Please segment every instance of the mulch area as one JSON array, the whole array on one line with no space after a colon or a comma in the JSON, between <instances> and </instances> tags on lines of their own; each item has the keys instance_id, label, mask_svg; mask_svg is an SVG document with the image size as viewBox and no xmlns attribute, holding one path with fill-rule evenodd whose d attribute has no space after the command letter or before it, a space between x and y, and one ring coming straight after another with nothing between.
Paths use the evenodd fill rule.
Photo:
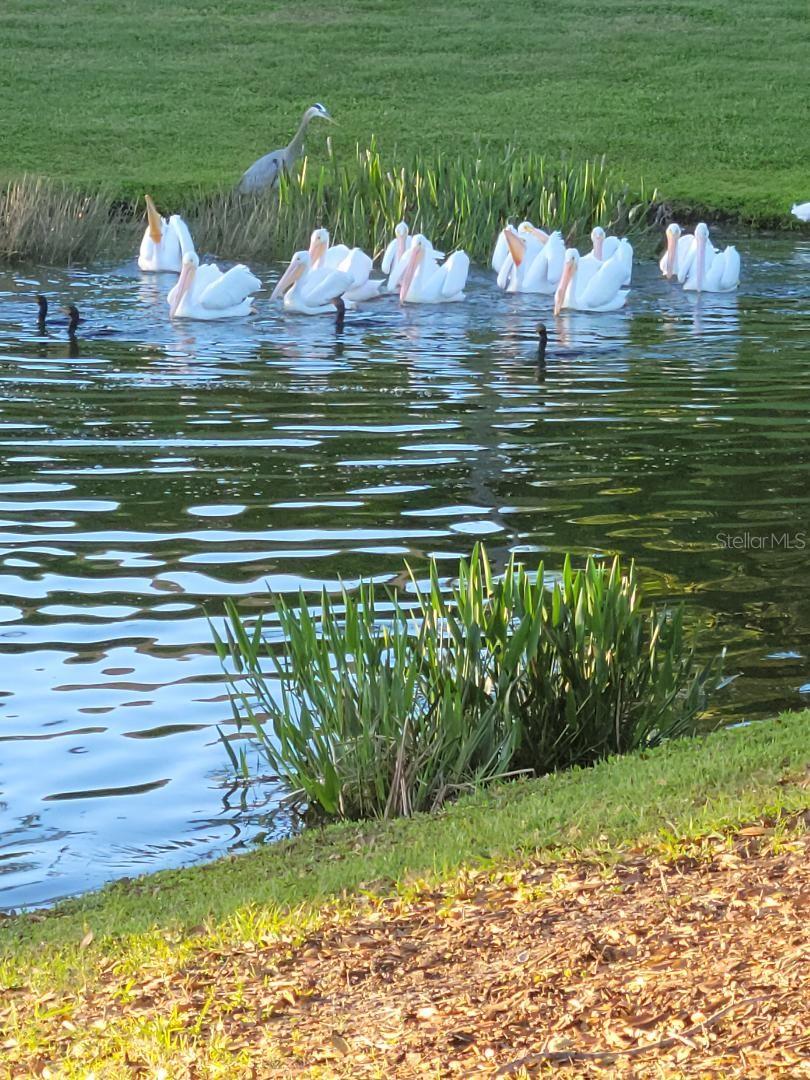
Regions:
<instances>
[{"instance_id":1,"label":"mulch area","mask_svg":"<svg viewBox=\"0 0 810 1080\"><path fill-rule=\"evenodd\" d=\"M452 891L423 891L411 899L370 900L348 921L336 914L295 949L251 944L215 953L202 950L170 977L153 980L128 1010L162 1011L175 1004L199 1030L200 1050L214 1030L251 1055L257 1077L454 1077L541 1074L650 1077L810 1077L810 836L802 830L775 836L773 829L755 824L732 837L710 837L687 855L668 860L639 851L607 870L589 862L529 865L507 876L471 875L453 883ZM72 1020L80 1028L110 1014L112 996L101 987ZM199 1013L213 986L219 1005ZM70 1051L71 1034L55 1034L64 1054ZM231 995L242 984L242 999Z\"/></svg>"}]
</instances>

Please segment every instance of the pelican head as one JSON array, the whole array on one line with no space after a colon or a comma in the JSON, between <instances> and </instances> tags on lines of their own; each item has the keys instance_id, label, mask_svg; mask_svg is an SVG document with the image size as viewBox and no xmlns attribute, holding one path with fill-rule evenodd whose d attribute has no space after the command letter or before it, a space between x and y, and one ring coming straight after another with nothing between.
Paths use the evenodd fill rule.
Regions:
<instances>
[{"instance_id":1,"label":"pelican head","mask_svg":"<svg viewBox=\"0 0 810 1080\"><path fill-rule=\"evenodd\" d=\"M580 259L580 255L577 249L566 249L564 258L564 262L562 274L554 298L554 316L559 315L566 297L567 292L576 274Z\"/></svg>"},{"instance_id":2,"label":"pelican head","mask_svg":"<svg viewBox=\"0 0 810 1080\"><path fill-rule=\"evenodd\" d=\"M192 287L199 263L199 258L195 251L189 251L183 255L181 271L178 281L171 294L170 313L170 319L175 316L183 299Z\"/></svg>"},{"instance_id":3,"label":"pelican head","mask_svg":"<svg viewBox=\"0 0 810 1080\"><path fill-rule=\"evenodd\" d=\"M548 239L548 235L544 230L540 229L527 220L523 220L517 228L517 232L523 237L531 236L543 246Z\"/></svg>"},{"instance_id":4,"label":"pelican head","mask_svg":"<svg viewBox=\"0 0 810 1080\"><path fill-rule=\"evenodd\" d=\"M312 260L309 251L298 251L293 256L288 267L275 287L270 297L271 301L287 293L301 277L312 265Z\"/></svg>"},{"instance_id":5,"label":"pelican head","mask_svg":"<svg viewBox=\"0 0 810 1080\"><path fill-rule=\"evenodd\" d=\"M606 236L605 230L599 226L595 226L591 233L591 237L593 248L593 255L601 262L603 258L603 247Z\"/></svg>"},{"instance_id":6,"label":"pelican head","mask_svg":"<svg viewBox=\"0 0 810 1080\"><path fill-rule=\"evenodd\" d=\"M309 252L313 268L317 267L319 263L325 256L329 246L330 238L328 230L324 228L318 228L312 232L310 241Z\"/></svg>"},{"instance_id":7,"label":"pelican head","mask_svg":"<svg viewBox=\"0 0 810 1080\"><path fill-rule=\"evenodd\" d=\"M671 223L666 230L667 249L666 252L666 266L665 275L667 279L671 279L677 272L676 262L678 241L682 233L681 227L676 223Z\"/></svg>"},{"instance_id":8,"label":"pelican head","mask_svg":"<svg viewBox=\"0 0 810 1080\"><path fill-rule=\"evenodd\" d=\"M149 235L154 244L159 245L162 240L162 220L150 195L146 194L145 197L148 226Z\"/></svg>"},{"instance_id":9,"label":"pelican head","mask_svg":"<svg viewBox=\"0 0 810 1080\"><path fill-rule=\"evenodd\" d=\"M394 231L396 240L396 256L398 262L404 255L406 250L407 240L409 233L409 225L403 220L397 224Z\"/></svg>"},{"instance_id":10,"label":"pelican head","mask_svg":"<svg viewBox=\"0 0 810 1080\"><path fill-rule=\"evenodd\" d=\"M411 246L407 254L407 264L400 285L400 303L405 301L415 276L427 252L431 250L431 246L428 240L421 234L417 234L413 239Z\"/></svg>"},{"instance_id":11,"label":"pelican head","mask_svg":"<svg viewBox=\"0 0 810 1080\"><path fill-rule=\"evenodd\" d=\"M705 223L701 222L696 226L695 231L695 236L703 239L704 242L708 241L709 235L709 231L708 227Z\"/></svg>"}]
</instances>

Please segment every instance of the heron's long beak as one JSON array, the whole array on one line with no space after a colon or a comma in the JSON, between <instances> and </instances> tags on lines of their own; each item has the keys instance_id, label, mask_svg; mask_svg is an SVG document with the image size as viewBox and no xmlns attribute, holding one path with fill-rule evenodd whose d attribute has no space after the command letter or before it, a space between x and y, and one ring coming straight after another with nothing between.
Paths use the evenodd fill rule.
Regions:
<instances>
[{"instance_id":1,"label":"heron's long beak","mask_svg":"<svg viewBox=\"0 0 810 1080\"><path fill-rule=\"evenodd\" d=\"M304 263L291 263L278 282L270 296L270 300L272 301L285 294L295 283L301 276L304 270Z\"/></svg>"},{"instance_id":2,"label":"heron's long beak","mask_svg":"<svg viewBox=\"0 0 810 1080\"><path fill-rule=\"evenodd\" d=\"M671 279L675 272L675 266L677 251L678 238L674 231L667 230L667 237L666 268L666 278Z\"/></svg>"},{"instance_id":3,"label":"heron's long beak","mask_svg":"<svg viewBox=\"0 0 810 1080\"><path fill-rule=\"evenodd\" d=\"M423 257L423 249L421 247L413 247L400 286L400 302L403 303L406 299L419 265Z\"/></svg>"},{"instance_id":4,"label":"heron's long beak","mask_svg":"<svg viewBox=\"0 0 810 1080\"><path fill-rule=\"evenodd\" d=\"M554 316L559 315L565 300L566 294L575 274L575 262L572 260L566 260L554 299Z\"/></svg>"},{"instance_id":5,"label":"heron's long beak","mask_svg":"<svg viewBox=\"0 0 810 1080\"><path fill-rule=\"evenodd\" d=\"M182 300L191 287L193 283L196 268L192 262L184 262L175 290L169 313L170 318L174 318Z\"/></svg>"},{"instance_id":6,"label":"heron's long beak","mask_svg":"<svg viewBox=\"0 0 810 1080\"><path fill-rule=\"evenodd\" d=\"M512 260L518 268L522 262L526 251L526 243L510 229L506 231L506 240Z\"/></svg>"},{"instance_id":7,"label":"heron's long beak","mask_svg":"<svg viewBox=\"0 0 810 1080\"><path fill-rule=\"evenodd\" d=\"M328 242L319 237L317 238L313 237L308 250L311 260L312 268L315 269L322 258L324 258L328 248Z\"/></svg>"},{"instance_id":8,"label":"heron's long beak","mask_svg":"<svg viewBox=\"0 0 810 1080\"><path fill-rule=\"evenodd\" d=\"M155 244L160 244L162 240L161 218L150 195L146 194L145 199L149 233L152 240Z\"/></svg>"},{"instance_id":9,"label":"heron's long beak","mask_svg":"<svg viewBox=\"0 0 810 1080\"><path fill-rule=\"evenodd\" d=\"M706 238L703 233L699 233L696 237L697 247L696 256L697 260L696 277L696 288L698 292L702 292L705 266L706 242Z\"/></svg>"}]
</instances>

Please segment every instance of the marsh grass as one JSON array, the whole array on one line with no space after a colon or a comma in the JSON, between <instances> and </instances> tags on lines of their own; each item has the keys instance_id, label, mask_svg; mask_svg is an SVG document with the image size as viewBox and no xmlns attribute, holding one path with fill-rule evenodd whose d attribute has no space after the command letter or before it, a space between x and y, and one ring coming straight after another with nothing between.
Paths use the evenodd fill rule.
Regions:
<instances>
[{"instance_id":1,"label":"marsh grass","mask_svg":"<svg viewBox=\"0 0 810 1080\"><path fill-rule=\"evenodd\" d=\"M424 232L442 251L463 248L478 262L487 264L497 233L508 220L532 219L550 228L560 228L570 242L582 242L595 224L643 240L657 193L634 192L613 177L602 160L580 164L553 163L532 152L520 153L513 147L427 160L417 154L398 166L385 163L373 143L346 161L339 161L330 144L327 163L315 168L304 158L293 175L283 178L278 189L259 198L228 192L188 194L182 207L162 207L164 213L179 211L187 218L199 252L227 259L266 261L289 258L293 251L307 246L312 228L328 227L334 241L360 246L378 256L392 237L395 224L406 218L412 230ZM0 196L0 259L54 264L81 261L135 251L142 228L143 203L115 203L102 193L89 194L73 191L62 184L31 177L8 185Z\"/></svg>"},{"instance_id":2,"label":"marsh grass","mask_svg":"<svg viewBox=\"0 0 810 1080\"><path fill-rule=\"evenodd\" d=\"M343 588L335 601L324 591L316 608L301 594L295 608L279 597L276 602L279 641L268 640L261 617L249 628L231 603L223 636L215 633L217 651L231 678L236 720L251 727L261 753L292 790L292 799L336 818L392 817L435 808L461 791L516 771L542 774L653 746L691 731L719 677L717 664L699 665L684 633L682 608L645 610L633 566L625 572L617 558L609 567L590 560L576 572L567 558L560 578L548 583L542 564L534 575L511 559L501 577L494 578L484 549L477 545L470 560L460 560L457 583L447 588L433 559L426 585L412 577L413 595L405 606L393 592L365 583L353 591Z\"/></svg>"},{"instance_id":3,"label":"marsh grass","mask_svg":"<svg viewBox=\"0 0 810 1080\"><path fill-rule=\"evenodd\" d=\"M114 205L102 192L84 193L61 183L34 177L24 177L0 189L0 259L7 262L34 261L49 265L69 265L76 262L86 262L116 252L129 239L134 242L137 232L131 211Z\"/></svg>"}]
</instances>

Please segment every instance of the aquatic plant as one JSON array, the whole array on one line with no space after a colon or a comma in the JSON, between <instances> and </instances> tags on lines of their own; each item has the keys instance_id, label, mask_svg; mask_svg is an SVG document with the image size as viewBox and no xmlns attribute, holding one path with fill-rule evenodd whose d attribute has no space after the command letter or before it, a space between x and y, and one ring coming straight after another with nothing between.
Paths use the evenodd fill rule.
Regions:
<instances>
[{"instance_id":1,"label":"aquatic plant","mask_svg":"<svg viewBox=\"0 0 810 1080\"><path fill-rule=\"evenodd\" d=\"M0 189L0 260L9 262L30 260L50 265L68 265L77 261L90 261L118 249L126 235L134 245L137 231L129 213L116 206L102 193L84 193L61 183L40 178L27 176Z\"/></svg>"},{"instance_id":2,"label":"aquatic plant","mask_svg":"<svg viewBox=\"0 0 810 1080\"><path fill-rule=\"evenodd\" d=\"M339 161L330 144L328 161L316 169L304 158L291 176L283 176L277 190L258 197L231 192L187 194L182 206L162 207L182 213L187 219L199 251L227 259L264 260L288 258L293 251L307 246L312 228L326 226L334 239L379 254L392 236L395 225L405 217L414 231L423 231L441 250L466 249L474 260L487 263L498 232L508 220L531 219L562 231L571 242L581 242L595 224L641 239L657 194L634 193L610 173L603 160L575 165L550 161L533 152L520 152L512 147L429 159L416 154L400 165L386 164L374 144L345 161ZM142 229L143 204L113 202L100 193L78 193L59 183L28 177L0 189L0 259L66 263L136 250Z\"/></svg>"},{"instance_id":3,"label":"aquatic plant","mask_svg":"<svg viewBox=\"0 0 810 1080\"><path fill-rule=\"evenodd\" d=\"M336 600L324 592L316 608L299 594L297 607L275 597L278 633L272 641L261 617L250 628L231 602L223 635L215 633L216 649L231 678L234 713L239 726L249 724L261 753L289 786L294 800L339 818L404 815L435 807L461 790L516 771L541 773L656 744L690 731L719 679L715 664L699 665L684 633L682 608L644 611L635 569L623 572L618 558L609 567L590 561L576 572L567 558L560 578L546 581L542 564L533 575L511 558L502 576L493 577L484 547L476 547L470 560L460 561L457 583L444 588L434 559L425 584L413 577L408 602L369 583L342 590Z\"/></svg>"}]
</instances>

